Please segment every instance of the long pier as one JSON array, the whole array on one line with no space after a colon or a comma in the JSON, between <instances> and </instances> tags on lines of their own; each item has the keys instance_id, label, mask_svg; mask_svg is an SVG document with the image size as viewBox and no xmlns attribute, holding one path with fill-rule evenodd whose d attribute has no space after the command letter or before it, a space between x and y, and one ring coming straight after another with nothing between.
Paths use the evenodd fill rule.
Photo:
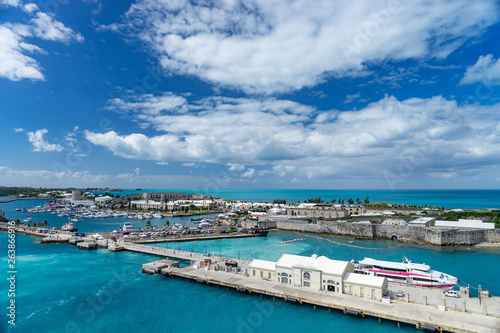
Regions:
<instances>
[{"instance_id":1,"label":"long pier","mask_svg":"<svg viewBox=\"0 0 500 333\"><path fill-rule=\"evenodd\" d=\"M124 249L129 251L142 253L160 256L169 258L171 257L184 260L191 261L200 261L206 258L205 254L194 252L172 249L164 248L160 247L141 244L136 244L125 242L120 244ZM213 264L223 263L227 260L235 260L238 264L240 268L242 267L247 268L250 261L215 255L216 254L211 254L210 258Z\"/></svg>"},{"instance_id":2,"label":"long pier","mask_svg":"<svg viewBox=\"0 0 500 333\"><path fill-rule=\"evenodd\" d=\"M500 332L500 297L494 297L481 300L485 305L479 304L479 298L462 298L455 300L445 299L444 304L440 301L442 297L442 289L437 289L406 287L407 298L401 299L394 299L389 303L343 294L333 294L323 291L313 291L261 279L249 277L248 272L249 261L225 257L211 256L212 263L207 267L196 268L192 266L180 269L173 267L161 269L161 275L183 278L209 285L213 285L251 294L261 295L296 303L342 311L344 313L370 317L411 325L418 329L426 329L438 332ZM174 258L186 260L193 262L207 259L203 254L194 252L162 248L141 244L124 243L123 246L125 250L155 255L168 258ZM223 267L227 259L237 261L239 270L232 269L228 272L228 267ZM391 289L402 289L400 285L393 285ZM422 303L417 302L422 296L426 300ZM461 302L459 307L455 302Z\"/></svg>"},{"instance_id":3,"label":"long pier","mask_svg":"<svg viewBox=\"0 0 500 333\"><path fill-rule=\"evenodd\" d=\"M337 294L333 295L323 291L309 291L304 289L269 281L248 277L243 275L217 271L188 267L181 269L161 269L163 275L189 279L202 283L225 287L258 295L266 295L270 297L296 303L337 310L347 314L353 314L362 317L368 316L385 320L412 325L419 329L433 330L439 332L500 332L500 313L485 315L475 313L458 311L447 309L443 311L434 306L411 303L401 300L393 300L391 304L344 294Z\"/></svg>"},{"instance_id":4,"label":"long pier","mask_svg":"<svg viewBox=\"0 0 500 333\"><path fill-rule=\"evenodd\" d=\"M257 237L259 234L231 233L227 233L223 234L212 234L204 235L206 234L192 235L183 235L171 236L163 238L130 240L127 240L127 242L139 244L169 243L170 242L183 242L205 240L214 240L228 238L240 238Z\"/></svg>"}]
</instances>

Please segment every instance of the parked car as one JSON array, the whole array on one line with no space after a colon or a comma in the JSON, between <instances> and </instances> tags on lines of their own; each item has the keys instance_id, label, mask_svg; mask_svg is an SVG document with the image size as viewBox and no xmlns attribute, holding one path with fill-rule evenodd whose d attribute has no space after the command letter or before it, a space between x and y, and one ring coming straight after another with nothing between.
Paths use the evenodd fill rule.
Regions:
<instances>
[{"instance_id":1,"label":"parked car","mask_svg":"<svg viewBox=\"0 0 500 333\"><path fill-rule=\"evenodd\" d=\"M397 297L404 297L405 295L405 294L402 290L398 290L396 294Z\"/></svg>"},{"instance_id":2,"label":"parked car","mask_svg":"<svg viewBox=\"0 0 500 333\"><path fill-rule=\"evenodd\" d=\"M459 291L453 290L450 289L445 292L445 296L449 297L453 297L457 298L459 297L458 292Z\"/></svg>"},{"instance_id":3,"label":"parked car","mask_svg":"<svg viewBox=\"0 0 500 333\"><path fill-rule=\"evenodd\" d=\"M238 265L238 264L235 260L231 260L229 259L227 260L226 260L225 264L227 265L225 266L233 267L237 267Z\"/></svg>"}]
</instances>

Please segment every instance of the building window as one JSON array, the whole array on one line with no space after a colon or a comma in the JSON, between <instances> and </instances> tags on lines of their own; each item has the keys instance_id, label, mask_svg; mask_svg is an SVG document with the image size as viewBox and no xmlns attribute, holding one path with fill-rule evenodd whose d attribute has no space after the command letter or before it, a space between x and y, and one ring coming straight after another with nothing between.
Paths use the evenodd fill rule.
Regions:
<instances>
[{"instance_id":1,"label":"building window","mask_svg":"<svg viewBox=\"0 0 500 333\"><path fill-rule=\"evenodd\" d=\"M260 276L262 279L263 275L263 271L260 271Z\"/></svg>"},{"instance_id":2,"label":"building window","mask_svg":"<svg viewBox=\"0 0 500 333\"><path fill-rule=\"evenodd\" d=\"M363 297L364 297L364 287L361 287L360 290L360 296Z\"/></svg>"},{"instance_id":3,"label":"building window","mask_svg":"<svg viewBox=\"0 0 500 333\"><path fill-rule=\"evenodd\" d=\"M304 281L303 284L304 287L310 287L310 282L306 281Z\"/></svg>"},{"instance_id":4,"label":"building window","mask_svg":"<svg viewBox=\"0 0 500 333\"><path fill-rule=\"evenodd\" d=\"M353 292L353 286L349 286L349 294L351 294L352 296Z\"/></svg>"},{"instance_id":5,"label":"building window","mask_svg":"<svg viewBox=\"0 0 500 333\"><path fill-rule=\"evenodd\" d=\"M304 279L305 279L309 280L310 278L310 273L309 272L305 272L303 275Z\"/></svg>"},{"instance_id":6,"label":"building window","mask_svg":"<svg viewBox=\"0 0 500 333\"><path fill-rule=\"evenodd\" d=\"M371 289L371 294L372 298L376 298L376 290L375 289Z\"/></svg>"},{"instance_id":7,"label":"building window","mask_svg":"<svg viewBox=\"0 0 500 333\"><path fill-rule=\"evenodd\" d=\"M257 275L256 274L256 271L255 270L251 270L253 271L253 276Z\"/></svg>"},{"instance_id":8,"label":"building window","mask_svg":"<svg viewBox=\"0 0 500 333\"><path fill-rule=\"evenodd\" d=\"M271 272L268 272L268 279L271 279Z\"/></svg>"}]
</instances>

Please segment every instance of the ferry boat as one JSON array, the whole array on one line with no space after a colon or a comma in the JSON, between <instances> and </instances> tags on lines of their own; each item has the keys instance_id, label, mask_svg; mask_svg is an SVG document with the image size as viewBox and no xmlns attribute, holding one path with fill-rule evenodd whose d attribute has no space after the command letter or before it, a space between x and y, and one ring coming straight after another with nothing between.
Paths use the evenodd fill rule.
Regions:
<instances>
[{"instance_id":1,"label":"ferry boat","mask_svg":"<svg viewBox=\"0 0 500 333\"><path fill-rule=\"evenodd\" d=\"M358 262L353 262L355 268L355 272L370 275L386 277L389 282L403 284L428 287L435 287L442 288L455 286L458 281L458 278L452 276L438 271L432 270L430 266L425 264L412 263L408 258L404 257L402 263L377 260L369 258L365 258Z\"/></svg>"}]
</instances>

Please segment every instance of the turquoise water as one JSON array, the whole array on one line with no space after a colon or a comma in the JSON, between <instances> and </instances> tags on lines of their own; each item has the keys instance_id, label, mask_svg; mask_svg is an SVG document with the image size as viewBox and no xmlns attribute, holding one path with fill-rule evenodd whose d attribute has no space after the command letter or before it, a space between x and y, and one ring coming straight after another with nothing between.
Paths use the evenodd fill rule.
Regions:
<instances>
[{"instance_id":1,"label":"turquoise water","mask_svg":"<svg viewBox=\"0 0 500 333\"><path fill-rule=\"evenodd\" d=\"M284 199L289 203L302 202L310 198L319 197L326 201L334 199L345 199L345 201L350 198L363 200L368 196L371 202L383 202L413 205L443 206L448 209L455 208L500 208L500 190L397 190L393 191L389 190L277 190L231 190L225 189L211 190L175 189L157 190L143 189L142 192L154 192L173 191L189 193L199 193L206 194L230 200L241 200L261 202L273 202L274 199ZM112 193L123 195L136 193L139 191L133 190L124 190L124 192L114 192ZM102 194L105 192L95 192Z\"/></svg>"},{"instance_id":2,"label":"turquoise water","mask_svg":"<svg viewBox=\"0 0 500 333\"><path fill-rule=\"evenodd\" d=\"M126 252L112 253L106 250L80 251L69 245L41 245L38 238L17 235L17 278L16 285L17 325L11 328L4 319L0 324L0 332L142 332L161 331L184 332L267 332L318 330L342 332L360 331L381 332L416 331L409 327L398 328L395 324L367 318L361 319L351 318L340 313L291 304L181 280L141 274L141 265L157 257ZM378 240L356 240L354 244L349 244L346 239L323 236L306 236L306 241L283 244L277 242L300 237L295 232L271 231L267 238L232 239L179 243L170 243L169 247L250 259L254 258L276 260L284 253L307 255L318 254L341 260L361 259L367 257L398 261L405 255L415 262L425 262L435 269L451 274L474 287L480 284L494 295L500 295L500 286L497 282L500 271L500 249L474 249L466 247L443 247L416 245L394 246L400 243ZM293 202L319 196L326 199L370 196L370 200L421 205L469 208L500 207L500 191L338 191L280 190L248 191L222 190L212 194L226 198L269 202L277 198ZM68 219L46 214L27 214L13 209L43 205L43 200L6 202L1 206L9 219L32 217L34 221L46 220L53 226L61 226ZM88 219L76 224L82 231L108 231L119 228L127 219L123 218ZM7 233L0 231L1 263L7 273ZM7 296L8 287L6 277L0 279L0 305L5 310L9 300ZM195 225L189 218L167 218L172 223ZM147 220L132 220L134 227L143 227ZM167 219L153 220L153 224L162 225ZM327 240L340 242L346 245L333 244ZM354 248L347 245L356 245L364 248Z\"/></svg>"},{"instance_id":3,"label":"turquoise water","mask_svg":"<svg viewBox=\"0 0 500 333\"><path fill-rule=\"evenodd\" d=\"M416 332L412 327L398 328L395 323L381 322L370 318L361 319L351 318L340 313L277 301L177 279L141 274L141 265L158 257L126 252L113 253L103 249L95 251L82 251L71 245L40 245L37 238L17 234L17 280L16 284L17 324L15 328L2 321L0 331L17 332L148 332L156 331L189 332L270 332L318 330L341 332L363 331L378 332ZM472 250L465 247L445 248L431 246L411 245L387 249L389 245L397 244L390 241L355 241L354 245L381 250L366 250L329 243L326 239L347 243L345 239L330 237L306 237L306 241L278 245L278 241L297 238L297 233L272 230L267 238L232 239L172 244L168 245L187 250L205 251L235 256L250 259L256 256L262 259L277 260L283 252L306 255L317 254L347 260L370 256L381 259L398 260L404 255L417 262L424 262L439 270L452 274L473 285L481 284L493 294L500 295L497 276L500 272L500 250ZM5 310L8 300L6 279L1 279L0 303ZM7 233L0 232L0 246L6 253ZM2 256L1 265L7 270L6 255Z\"/></svg>"}]
</instances>

